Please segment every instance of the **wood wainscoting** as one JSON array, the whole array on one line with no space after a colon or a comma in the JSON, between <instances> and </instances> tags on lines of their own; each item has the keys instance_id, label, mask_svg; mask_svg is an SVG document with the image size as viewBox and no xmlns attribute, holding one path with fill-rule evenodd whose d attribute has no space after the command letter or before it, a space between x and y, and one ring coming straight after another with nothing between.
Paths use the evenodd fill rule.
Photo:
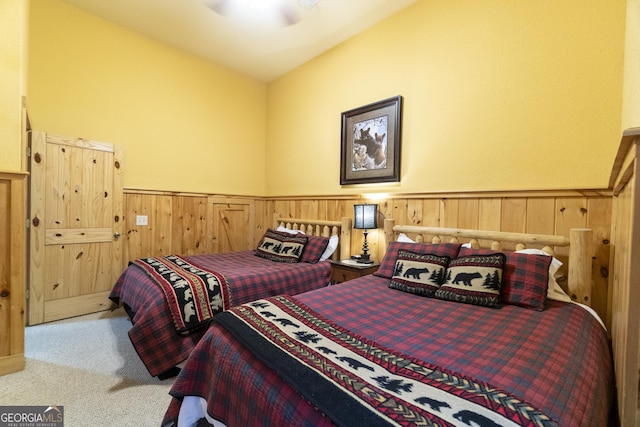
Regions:
<instances>
[{"instance_id":1,"label":"wood wainscoting","mask_svg":"<svg viewBox=\"0 0 640 427\"><path fill-rule=\"evenodd\" d=\"M0 215L3 219L0 223L0 326L0 371L0 375L11 373L24 369L25 364L24 353L24 335L26 302L25 298L26 276L26 177L26 173L0 172Z\"/></svg>"},{"instance_id":2,"label":"wood wainscoting","mask_svg":"<svg viewBox=\"0 0 640 427\"><path fill-rule=\"evenodd\" d=\"M594 249L592 306L603 319L607 318L608 275L609 267L609 243L611 231L611 193L606 191L551 191L495 192L395 195L373 198L358 196L274 197L270 198L125 190L125 258L129 260L145 256L165 255L170 253L191 254L223 252L244 246L238 244L229 246L226 242L245 242L248 248L255 247L266 229L272 226L274 214L284 217L335 220L353 216L353 204L365 202L378 204L380 229L368 232L368 244L372 257L379 262L384 254L383 218L394 218L398 224L467 228L542 234L559 234L568 236L571 228L593 228ZM363 234L361 230L353 230L350 243L354 254L362 252ZM568 253L562 248L558 248L557 255L565 264L561 271L567 272ZM148 226L135 225L137 215L147 216Z\"/></svg>"},{"instance_id":3,"label":"wood wainscoting","mask_svg":"<svg viewBox=\"0 0 640 427\"><path fill-rule=\"evenodd\" d=\"M204 194L160 192L137 190L125 190L125 243L124 254L127 261L148 256L160 256L172 254L191 255L226 252L249 249L255 247L262 236L266 228L272 225L273 216L267 221L264 199L238 196L224 196ZM137 219L141 219L146 225L139 225Z\"/></svg>"},{"instance_id":4,"label":"wood wainscoting","mask_svg":"<svg viewBox=\"0 0 640 427\"><path fill-rule=\"evenodd\" d=\"M378 223L380 228L369 232L367 239L370 252L374 260L380 261L384 253L384 234L382 228L382 218L394 218L397 224L477 229L540 234L556 234L568 236L570 228L589 228L593 230L594 248L592 272L593 284L590 304L602 318L606 320L609 283L609 263L612 201L610 191L551 191L495 192L399 195L386 196L382 198L352 197L300 197L267 198L267 212L275 212L285 217L319 217L333 220L345 216L352 217L354 203L377 203L380 217ZM351 246L354 252L360 254L363 242L363 230L353 230ZM561 270L565 280L568 269L568 249L556 247L556 255L564 264Z\"/></svg>"}]
</instances>

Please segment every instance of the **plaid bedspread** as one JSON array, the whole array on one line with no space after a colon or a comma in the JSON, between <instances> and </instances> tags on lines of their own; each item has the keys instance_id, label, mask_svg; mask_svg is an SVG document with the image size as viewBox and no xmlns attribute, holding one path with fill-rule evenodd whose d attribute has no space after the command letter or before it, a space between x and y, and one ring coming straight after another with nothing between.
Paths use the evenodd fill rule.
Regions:
<instances>
[{"instance_id":1,"label":"plaid bedspread","mask_svg":"<svg viewBox=\"0 0 640 427\"><path fill-rule=\"evenodd\" d=\"M297 295L296 299L325 319L375 343L379 346L492 386L537 409L559 425L573 427L607 426L613 405L613 369L607 333L591 315L579 305L551 301L543 312L510 305L496 309L417 296L388 288L389 280L374 276L368 276L337 285ZM174 383L170 393L174 397L165 415L163 426L175 426L183 397L196 396L203 397L209 416L231 426L262 425L285 426L328 426L336 425L275 371L256 357L223 326L213 323L204 335ZM452 425L470 426L459 420Z\"/></svg>"},{"instance_id":2,"label":"plaid bedspread","mask_svg":"<svg viewBox=\"0 0 640 427\"><path fill-rule=\"evenodd\" d=\"M482 426L526 426L553 427L558 425L536 409L503 391L484 383L380 346L322 318L292 297L281 296L260 300L240 306L217 316L214 321L227 329L260 360L274 370L337 425L393 426L440 425L472 422Z\"/></svg>"},{"instance_id":3,"label":"plaid bedspread","mask_svg":"<svg viewBox=\"0 0 640 427\"><path fill-rule=\"evenodd\" d=\"M123 303L130 309L132 326L128 334L133 345L152 377L160 375L182 362L187 358L206 330L205 328L196 329L188 335L182 335L177 332L161 290L141 268L134 264L126 268L110 292L110 299L117 304ZM184 257L188 261L205 270L218 272L226 278L230 298L233 304L240 304L266 297L284 294L292 295L326 286L330 281L330 263L326 261L315 264L301 263L291 264L279 263L255 256L252 250L231 253L198 255Z\"/></svg>"}]
</instances>

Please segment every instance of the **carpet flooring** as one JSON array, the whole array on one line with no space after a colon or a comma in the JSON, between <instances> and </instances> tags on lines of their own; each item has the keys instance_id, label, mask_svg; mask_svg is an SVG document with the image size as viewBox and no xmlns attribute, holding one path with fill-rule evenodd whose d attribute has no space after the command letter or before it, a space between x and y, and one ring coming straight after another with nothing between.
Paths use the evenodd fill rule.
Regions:
<instances>
[{"instance_id":1,"label":"carpet flooring","mask_svg":"<svg viewBox=\"0 0 640 427\"><path fill-rule=\"evenodd\" d=\"M102 312L25 328L25 347L26 369L22 371L0 377L0 405L49 406L64 406L64 427L107 426L159 426L171 399L168 392L174 379L160 380L149 375L130 342L127 333L132 324L122 309L111 312Z\"/></svg>"}]
</instances>

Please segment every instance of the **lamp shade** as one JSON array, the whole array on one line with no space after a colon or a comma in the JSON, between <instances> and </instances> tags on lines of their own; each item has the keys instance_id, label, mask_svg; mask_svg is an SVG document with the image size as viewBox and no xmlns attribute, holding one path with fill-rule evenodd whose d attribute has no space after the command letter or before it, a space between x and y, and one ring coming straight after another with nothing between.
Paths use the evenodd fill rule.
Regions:
<instances>
[{"instance_id":1,"label":"lamp shade","mask_svg":"<svg viewBox=\"0 0 640 427\"><path fill-rule=\"evenodd\" d=\"M355 204L354 207L354 229L373 229L377 228L377 204Z\"/></svg>"}]
</instances>

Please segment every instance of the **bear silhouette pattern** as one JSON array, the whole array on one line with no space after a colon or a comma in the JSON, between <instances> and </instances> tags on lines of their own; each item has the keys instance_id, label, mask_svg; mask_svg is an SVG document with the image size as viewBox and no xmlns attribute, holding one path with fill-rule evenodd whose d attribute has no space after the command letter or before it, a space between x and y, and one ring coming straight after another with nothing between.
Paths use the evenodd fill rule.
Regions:
<instances>
[{"instance_id":1,"label":"bear silhouette pattern","mask_svg":"<svg viewBox=\"0 0 640 427\"><path fill-rule=\"evenodd\" d=\"M430 269L426 268L409 268L404 272L403 277L408 278L420 279L420 275L424 273L428 273Z\"/></svg>"},{"instance_id":2,"label":"bear silhouette pattern","mask_svg":"<svg viewBox=\"0 0 640 427\"><path fill-rule=\"evenodd\" d=\"M489 419L475 412L467 410L462 410L453 415L453 417L466 424L471 426L490 427L500 427L500 425Z\"/></svg>"},{"instance_id":3,"label":"bear silhouette pattern","mask_svg":"<svg viewBox=\"0 0 640 427\"><path fill-rule=\"evenodd\" d=\"M441 412L443 408L450 408L451 406L446 402L437 400L426 396L422 396L414 400L419 404L428 406L434 411Z\"/></svg>"},{"instance_id":4,"label":"bear silhouette pattern","mask_svg":"<svg viewBox=\"0 0 640 427\"><path fill-rule=\"evenodd\" d=\"M467 273L465 272L461 272L456 275L455 278L452 283L455 284L459 284L461 283L466 286L472 286L471 280L482 278L482 275L478 272Z\"/></svg>"}]
</instances>

